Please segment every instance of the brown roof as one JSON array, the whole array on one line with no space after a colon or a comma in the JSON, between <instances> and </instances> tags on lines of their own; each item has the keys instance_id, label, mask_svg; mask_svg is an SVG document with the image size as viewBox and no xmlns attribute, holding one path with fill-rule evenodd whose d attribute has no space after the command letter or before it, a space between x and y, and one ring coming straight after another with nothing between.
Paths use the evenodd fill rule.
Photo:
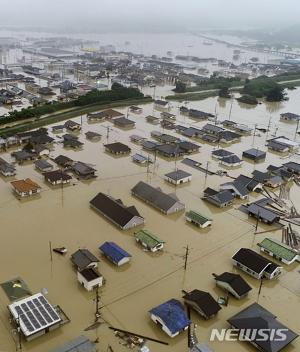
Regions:
<instances>
[{"instance_id":1,"label":"brown roof","mask_svg":"<svg viewBox=\"0 0 300 352\"><path fill-rule=\"evenodd\" d=\"M102 112L105 113L106 117L109 118L119 117L124 115L124 114L112 109L108 109Z\"/></svg>"},{"instance_id":2,"label":"brown roof","mask_svg":"<svg viewBox=\"0 0 300 352\"><path fill-rule=\"evenodd\" d=\"M28 179L12 181L11 183L14 188L20 192L28 192L34 190L40 189L41 188L38 184L31 180L32 179L26 178Z\"/></svg>"}]
</instances>

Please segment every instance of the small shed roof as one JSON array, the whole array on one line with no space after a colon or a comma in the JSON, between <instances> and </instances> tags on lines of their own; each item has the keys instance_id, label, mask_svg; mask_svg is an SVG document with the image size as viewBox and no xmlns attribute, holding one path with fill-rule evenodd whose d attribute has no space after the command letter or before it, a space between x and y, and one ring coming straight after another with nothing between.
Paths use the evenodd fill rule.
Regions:
<instances>
[{"instance_id":1,"label":"small shed roof","mask_svg":"<svg viewBox=\"0 0 300 352\"><path fill-rule=\"evenodd\" d=\"M159 244L163 243L165 242L161 240L155 235L149 231L147 230L140 230L134 234L137 239L144 243L151 248L153 248Z\"/></svg>"},{"instance_id":2,"label":"small shed roof","mask_svg":"<svg viewBox=\"0 0 300 352\"><path fill-rule=\"evenodd\" d=\"M270 238L266 238L258 244L259 246L260 247L265 249L277 256L286 260L289 261L293 260L298 254L297 252L290 247L280 242L275 239Z\"/></svg>"},{"instance_id":3,"label":"small shed roof","mask_svg":"<svg viewBox=\"0 0 300 352\"><path fill-rule=\"evenodd\" d=\"M201 225L203 225L207 222L212 220L208 218L195 211L191 211L193 210L186 212L186 217L190 218L192 221Z\"/></svg>"},{"instance_id":4,"label":"small shed roof","mask_svg":"<svg viewBox=\"0 0 300 352\"><path fill-rule=\"evenodd\" d=\"M130 254L120 247L114 242L106 242L99 247L99 248L102 253L107 256L113 260L113 262L117 263L123 259L131 256Z\"/></svg>"}]
</instances>

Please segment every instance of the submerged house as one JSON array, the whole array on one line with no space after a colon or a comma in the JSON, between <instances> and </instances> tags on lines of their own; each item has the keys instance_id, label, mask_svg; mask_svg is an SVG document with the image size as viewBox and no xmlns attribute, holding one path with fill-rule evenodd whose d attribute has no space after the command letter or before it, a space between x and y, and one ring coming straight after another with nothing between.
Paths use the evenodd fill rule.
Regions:
<instances>
[{"instance_id":1,"label":"submerged house","mask_svg":"<svg viewBox=\"0 0 300 352\"><path fill-rule=\"evenodd\" d=\"M43 159L40 159L35 162L35 168L40 171L43 172L48 172L53 170L53 165L51 164L47 161Z\"/></svg>"},{"instance_id":2,"label":"submerged house","mask_svg":"<svg viewBox=\"0 0 300 352\"><path fill-rule=\"evenodd\" d=\"M186 292L183 297L185 304L190 307L200 315L206 319L210 319L216 315L221 310L221 306L218 303L212 296L209 292L201 291L196 289L190 292Z\"/></svg>"},{"instance_id":3,"label":"submerged house","mask_svg":"<svg viewBox=\"0 0 300 352\"><path fill-rule=\"evenodd\" d=\"M19 196L22 197L28 197L39 194L41 192L41 188L37 183L33 181L29 178L26 178L28 179L12 181L11 184L15 193Z\"/></svg>"},{"instance_id":4,"label":"submerged house","mask_svg":"<svg viewBox=\"0 0 300 352\"><path fill-rule=\"evenodd\" d=\"M92 291L94 289L103 285L103 276L97 271L93 268L86 268L80 271L77 271L77 279L80 284L88 291Z\"/></svg>"},{"instance_id":5,"label":"submerged house","mask_svg":"<svg viewBox=\"0 0 300 352\"><path fill-rule=\"evenodd\" d=\"M158 325L159 325L164 332L169 336L173 338L183 331L187 330L191 322L188 318L183 305L182 306L181 302L175 299L170 300L157 306L153 308L149 311L151 319Z\"/></svg>"},{"instance_id":6,"label":"submerged house","mask_svg":"<svg viewBox=\"0 0 300 352\"><path fill-rule=\"evenodd\" d=\"M265 278L270 280L278 277L281 273L282 267L269 260L262 256L258 253L250 249L246 248L242 248L234 254L232 258L234 266L238 267L241 270L253 277L260 280Z\"/></svg>"},{"instance_id":7,"label":"submerged house","mask_svg":"<svg viewBox=\"0 0 300 352\"><path fill-rule=\"evenodd\" d=\"M0 158L0 174L1 174L6 177L10 177L16 175L16 169L14 165L7 162L4 159Z\"/></svg>"},{"instance_id":8,"label":"submerged house","mask_svg":"<svg viewBox=\"0 0 300 352\"><path fill-rule=\"evenodd\" d=\"M201 228L205 228L212 225L212 219L206 217L195 211L191 211L188 211L185 216L186 220L187 221Z\"/></svg>"},{"instance_id":9,"label":"submerged house","mask_svg":"<svg viewBox=\"0 0 300 352\"><path fill-rule=\"evenodd\" d=\"M61 167L66 169L71 168L74 162L73 160L68 157L63 155L58 155L54 160L57 165Z\"/></svg>"},{"instance_id":10,"label":"submerged house","mask_svg":"<svg viewBox=\"0 0 300 352\"><path fill-rule=\"evenodd\" d=\"M255 202L248 205L247 204L246 211L247 211L249 216L254 217L260 221L270 225L274 223L279 222L280 218L279 214L263 205L264 204L259 202Z\"/></svg>"},{"instance_id":11,"label":"submerged house","mask_svg":"<svg viewBox=\"0 0 300 352\"><path fill-rule=\"evenodd\" d=\"M208 187L204 190L204 194L202 198L202 199L207 201L221 208L228 206L232 204L234 199L234 196L229 190L217 191Z\"/></svg>"},{"instance_id":12,"label":"submerged house","mask_svg":"<svg viewBox=\"0 0 300 352\"><path fill-rule=\"evenodd\" d=\"M14 152L10 155L12 155L18 163L22 163L26 161L36 160L35 159L37 158L37 154L30 151L22 150Z\"/></svg>"},{"instance_id":13,"label":"submerged house","mask_svg":"<svg viewBox=\"0 0 300 352\"><path fill-rule=\"evenodd\" d=\"M81 271L88 268L96 268L98 267L99 259L92 254L88 249L79 249L71 255L71 260L73 264L77 267L78 271Z\"/></svg>"},{"instance_id":14,"label":"submerged house","mask_svg":"<svg viewBox=\"0 0 300 352\"><path fill-rule=\"evenodd\" d=\"M114 125L121 128L130 129L135 127L135 121L128 119L124 117L120 117L113 120Z\"/></svg>"},{"instance_id":15,"label":"submerged house","mask_svg":"<svg viewBox=\"0 0 300 352\"><path fill-rule=\"evenodd\" d=\"M104 145L106 151L112 154L119 155L126 155L131 153L131 148L124 144L119 142L117 142L113 143Z\"/></svg>"},{"instance_id":16,"label":"submerged house","mask_svg":"<svg viewBox=\"0 0 300 352\"><path fill-rule=\"evenodd\" d=\"M292 122L296 122L300 120L300 115L288 112L286 113L284 113L280 114L280 119L281 121Z\"/></svg>"},{"instance_id":17,"label":"submerged house","mask_svg":"<svg viewBox=\"0 0 300 352\"><path fill-rule=\"evenodd\" d=\"M66 129L70 130L71 131L80 131L81 129L81 125L75 122L76 121L69 120L67 121L66 121L64 125Z\"/></svg>"},{"instance_id":18,"label":"submerged house","mask_svg":"<svg viewBox=\"0 0 300 352\"><path fill-rule=\"evenodd\" d=\"M99 249L107 259L108 259L113 263L118 266L124 265L125 264L129 262L132 256L130 254L113 242L106 242L100 246Z\"/></svg>"},{"instance_id":19,"label":"submerged house","mask_svg":"<svg viewBox=\"0 0 300 352\"><path fill-rule=\"evenodd\" d=\"M154 103L154 108L160 110L168 110L169 108L169 103L167 101L161 100L155 100Z\"/></svg>"},{"instance_id":20,"label":"submerged house","mask_svg":"<svg viewBox=\"0 0 300 352\"><path fill-rule=\"evenodd\" d=\"M106 119L106 115L105 112L98 112L94 113L88 113L87 116L88 121L104 121Z\"/></svg>"},{"instance_id":21,"label":"submerged house","mask_svg":"<svg viewBox=\"0 0 300 352\"><path fill-rule=\"evenodd\" d=\"M217 286L228 292L236 298L239 299L246 297L248 294L252 289L251 287L240 275L228 272L225 272L220 275L213 274Z\"/></svg>"},{"instance_id":22,"label":"submerged house","mask_svg":"<svg viewBox=\"0 0 300 352\"><path fill-rule=\"evenodd\" d=\"M97 352L96 345L96 344L84 336L78 336L77 338L73 339L62 346L58 347L53 350L50 351L52 352Z\"/></svg>"},{"instance_id":23,"label":"submerged house","mask_svg":"<svg viewBox=\"0 0 300 352\"><path fill-rule=\"evenodd\" d=\"M285 244L273 238L265 238L265 239L261 241L258 245L260 247L260 251L267 254L268 255L279 261L283 262L285 264L289 265L300 259L300 252Z\"/></svg>"},{"instance_id":24,"label":"submerged house","mask_svg":"<svg viewBox=\"0 0 300 352\"><path fill-rule=\"evenodd\" d=\"M297 334L278 321L276 316L266 309L257 303L254 303L227 320L232 329L239 330L243 339L254 346L258 351L265 352L279 352L283 350L299 336ZM263 329L265 338L262 338L260 334L253 334L249 340L249 332L257 331L258 328ZM279 337L274 339L274 334Z\"/></svg>"},{"instance_id":25,"label":"submerged house","mask_svg":"<svg viewBox=\"0 0 300 352\"><path fill-rule=\"evenodd\" d=\"M256 162L260 161L265 160L266 156L266 152L260 150L255 148L251 148L251 149L244 151L242 155L245 158L253 160L255 162Z\"/></svg>"},{"instance_id":26,"label":"submerged house","mask_svg":"<svg viewBox=\"0 0 300 352\"><path fill-rule=\"evenodd\" d=\"M85 133L86 138L91 141L97 141L101 139L101 134L91 131L89 131Z\"/></svg>"},{"instance_id":27,"label":"submerged house","mask_svg":"<svg viewBox=\"0 0 300 352\"><path fill-rule=\"evenodd\" d=\"M212 151L212 157L217 159L221 159L225 157L227 157L233 155L233 153L224 149L219 149Z\"/></svg>"},{"instance_id":28,"label":"submerged house","mask_svg":"<svg viewBox=\"0 0 300 352\"><path fill-rule=\"evenodd\" d=\"M51 171L43 173L45 180L46 181L49 183L53 185L68 184L69 184L72 178L72 176L61 170L53 170L55 171Z\"/></svg>"},{"instance_id":29,"label":"submerged house","mask_svg":"<svg viewBox=\"0 0 300 352\"><path fill-rule=\"evenodd\" d=\"M151 160L153 159L148 156L147 157L141 154L137 153L132 156L132 161L139 164L146 164L154 162Z\"/></svg>"},{"instance_id":30,"label":"submerged house","mask_svg":"<svg viewBox=\"0 0 300 352\"><path fill-rule=\"evenodd\" d=\"M98 193L90 202L90 206L110 221L123 230L125 230L141 225L145 223L145 219L141 216L135 207L133 206L128 207L124 205L120 199L116 199L103 193Z\"/></svg>"},{"instance_id":31,"label":"submerged house","mask_svg":"<svg viewBox=\"0 0 300 352\"><path fill-rule=\"evenodd\" d=\"M160 188L156 188L142 181L140 181L133 187L131 191L133 195L149 204L153 207L157 209L167 215L184 210L186 206L181 202L180 202L176 195L164 193Z\"/></svg>"},{"instance_id":32,"label":"submerged house","mask_svg":"<svg viewBox=\"0 0 300 352\"><path fill-rule=\"evenodd\" d=\"M177 185L185 183L190 182L192 178L192 175L186 171L180 170L179 169L166 174L165 175L165 180L172 184Z\"/></svg>"},{"instance_id":33,"label":"submerged house","mask_svg":"<svg viewBox=\"0 0 300 352\"><path fill-rule=\"evenodd\" d=\"M77 161L79 162L75 162L72 167L73 172L79 177L83 179L88 179L96 177L95 175L96 169L85 163L81 162Z\"/></svg>"},{"instance_id":34,"label":"submerged house","mask_svg":"<svg viewBox=\"0 0 300 352\"><path fill-rule=\"evenodd\" d=\"M235 167L240 166L243 162L237 155L234 154L224 157L220 160L220 164L225 166L228 167Z\"/></svg>"},{"instance_id":35,"label":"submerged house","mask_svg":"<svg viewBox=\"0 0 300 352\"><path fill-rule=\"evenodd\" d=\"M146 116L145 118L147 122L155 125L159 124L160 119L154 116L150 115Z\"/></svg>"},{"instance_id":36,"label":"submerged house","mask_svg":"<svg viewBox=\"0 0 300 352\"><path fill-rule=\"evenodd\" d=\"M145 249L151 251L151 252L155 252L159 250L162 250L164 245L164 241L160 240L158 237L147 230L140 230L134 234L136 241L142 245Z\"/></svg>"},{"instance_id":37,"label":"submerged house","mask_svg":"<svg viewBox=\"0 0 300 352\"><path fill-rule=\"evenodd\" d=\"M61 309L57 306L53 306L42 293L38 293L16 301L8 305L8 309L13 320L17 324L20 329L20 332L24 337L26 341L31 341L62 326L65 322L61 315Z\"/></svg>"}]
</instances>

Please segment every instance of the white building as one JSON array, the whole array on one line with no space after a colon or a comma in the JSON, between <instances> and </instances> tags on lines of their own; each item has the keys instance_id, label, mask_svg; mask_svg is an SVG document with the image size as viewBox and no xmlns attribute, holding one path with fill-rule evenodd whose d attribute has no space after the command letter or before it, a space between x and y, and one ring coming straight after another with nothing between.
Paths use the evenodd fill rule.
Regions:
<instances>
[{"instance_id":1,"label":"white building","mask_svg":"<svg viewBox=\"0 0 300 352\"><path fill-rule=\"evenodd\" d=\"M178 170L165 174L165 180L169 182L170 183L177 185L189 182L192 180L192 175L189 173L182 170Z\"/></svg>"},{"instance_id":2,"label":"white building","mask_svg":"<svg viewBox=\"0 0 300 352\"><path fill-rule=\"evenodd\" d=\"M97 287L101 287L103 284L103 276L96 271L95 269L91 268L87 268L85 269L77 272L77 278L79 282L87 291L91 291Z\"/></svg>"}]
</instances>

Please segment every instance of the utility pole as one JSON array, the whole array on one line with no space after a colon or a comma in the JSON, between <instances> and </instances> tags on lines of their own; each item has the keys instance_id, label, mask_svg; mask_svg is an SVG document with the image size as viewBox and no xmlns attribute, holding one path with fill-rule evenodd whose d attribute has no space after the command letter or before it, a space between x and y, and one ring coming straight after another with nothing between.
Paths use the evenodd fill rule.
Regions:
<instances>
[{"instance_id":1,"label":"utility pole","mask_svg":"<svg viewBox=\"0 0 300 352\"><path fill-rule=\"evenodd\" d=\"M252 146L254 146L255 139L257 127L257 124L255 124L253 136Z\"/></svg>"},{"instance_id":2,"label":"utility pole","mask_svg":"<svg viewBox=\"0 0 300 352\"><path fill-rule=\"evenodd\" d=\"M299 126L300 118L298 118L297 121L296 129L295 134L294 140L296 140L297 135Z\"/></svg>"},{"instance_id":3,"label":"utility pole","mask_svg":"<svg viewBox=\"0 0 300 352\"><path fill-rule=\"evenodd\" d=\"M269 122L268 123L266 135L266 140L268 137L268 135L270 128L272 116L270 114Z\"/></svg>"},{"instance_id":4,"label":"utility pole","mask_svg":"<svg viewBox=\"0 0 300 352\"><path fill-rule=\"evenodd\" d=\"M99 305L100 301L99 288L97 285L96 290L96 296L95 300L96 304L95 317L95 322L98 322L100 317L101 317L101 315L99 311L100 309Z\"/></svg>"},{"instance_id":5,"label":"utility pole","mask_svg":"<svg viewBox=\"0 0 300 352\"><path fill-rule=\"evenodd\" d=\"M229 122L231 120L231 116L233 104L233 97L231 97L231 103L229 115Z\"/></svg>"},{"instance_id":6,"label":"utility pole","mask_svg":"<svg viewBox=\"0 0 300 352\"><path fill-rule=\"evenodd\" d=\"M186 272L188 258L189 254L189 246L187 245L188 246L184 248L186 249L185 258L184 269Z\"/></svg>"},{"instance_id":7,"label":"utility pole","mask_svg":"<svg viewBox=\"0 0 300 352\"><path fill-rule=\"evenodd\" d=\"M204 187L205 189L206 185L208 175L208 171L209 161L207 161L206 166L205 175L205 179Z\"/></svg>"},{"instance_id":8,"label":"utility pole","mask_svg":"<svg viewBox=\"0 0 300 352\"><path fill-rule=\"evenodd\" d=\"M49 242L49 247L50 257L51 263L53 261L52 250L52 244L50 240Z\"/></svg>"},{"instance_id":9,"label":"utility pole","mask_svg":"<svg viewBox=\"0 0 300 352\"><path fill-rule=\"evenodd\" d=\"M257 302L258 303L260 295L262 290L263 282L263 278L261 278L260 283L259 289L258 293Z\"/></svg>"}]
</instances>

